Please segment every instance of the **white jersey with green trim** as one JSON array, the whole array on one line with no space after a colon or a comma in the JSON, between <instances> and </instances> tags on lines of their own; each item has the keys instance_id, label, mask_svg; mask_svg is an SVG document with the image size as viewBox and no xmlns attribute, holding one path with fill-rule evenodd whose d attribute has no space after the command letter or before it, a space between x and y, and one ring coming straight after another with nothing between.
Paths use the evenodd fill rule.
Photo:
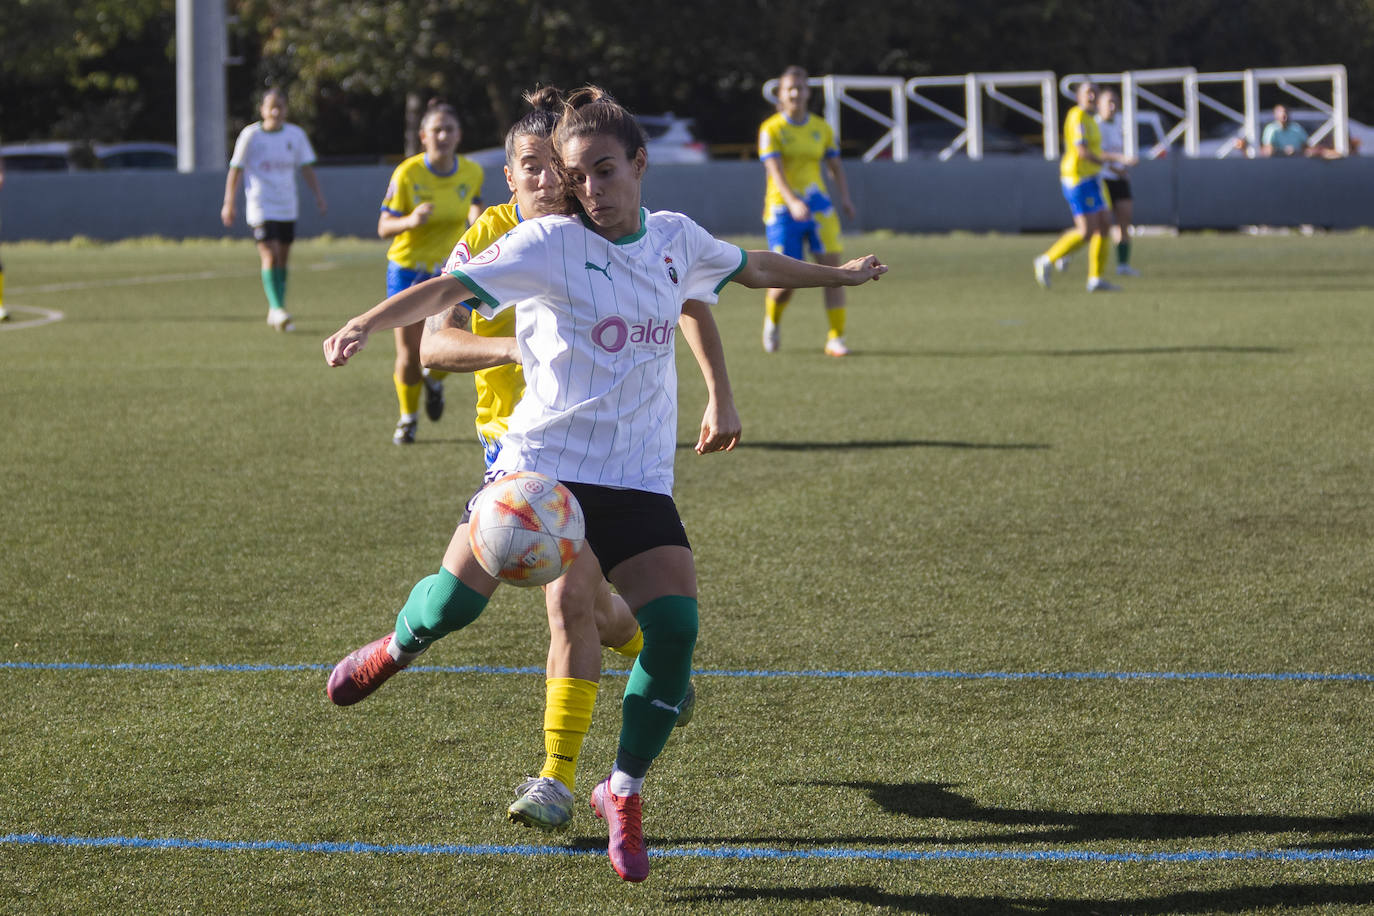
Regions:
<instances>
[{"instance_id":1,"label":"white jersey with green trim","mask_svg":"<svg viewBox=\"0 0 1374 916\"><path fill-rule=\"evenodd\" d=\"M691 297L714 305L723 286L744 266L747 255L738 247L716 239L682 213L641 211L641 230L613 242L591 231L580 217L552 216L524 221L452 273L482 300L477 310L486 318L505 308L515 308L516 334L526 381L526 392L512 414L494 470L534 470L564 481L633 489L671 495L677 432L675 333L683 302Z\"/></svg>"},{"instance_id":2,"label":"white jersey with green trim","mask_svg":"<svg viewBox=\"0 0 1374 916\"><path fill-rule=\"evenodd\" d=\"M299 167L314 164L316 156L305 132L298 126L288 122L275 131L267 131L259 120L245 127L237 138L229 166L242 169L245 176L246 221L252 227L268 221L294 222L298 217L296 174Z\"/></svg>"}]
</instances>

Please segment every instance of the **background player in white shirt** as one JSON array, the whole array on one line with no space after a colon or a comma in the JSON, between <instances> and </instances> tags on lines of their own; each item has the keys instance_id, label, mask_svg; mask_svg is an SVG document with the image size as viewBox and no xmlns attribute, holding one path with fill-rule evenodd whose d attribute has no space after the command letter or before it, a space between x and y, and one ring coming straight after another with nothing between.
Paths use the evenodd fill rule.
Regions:
<instances>
[{"instance_id":1,"label":"background player in white shirt","mask_svg":"<svg viewBox=\"0 0 1374 916\"><path fill-rule=\"evenodd\" d=\"M612 774L592 792L593 809L608 821L610 862L623 880L643 881L649 870L642 834L640 788L674 726L690 675L697 630L696 576L692 553L671 495L676 433L674 333L683 302L692 297L712 304L730 279L754 289L853 286L878 278L887 269L871 254L835 268L768 252L747 252L713 238L681 213L647 212L640 207L641 181L648 164L643 134L631 115L597 88L571 94L554 138L577 214L527 220L459 270L412 287L353 319L323 343L327 362L341 366L365 344L370 333L419 320L475 297L482 315L515 308L517 341L526 375L526 393L514 412L493 471L538 470L558 478L577 495L587 519L587 546L574 563L597 563L638 618L645 640L625 690L619 748ZM331 695L343 686L361 700L433 641L476 620L498 583L478 566L461 526L447 548L440 572L418 584L398 617L396 631L344 658L331 676ZM702 452L731 444L704 433Z\"/></svg>"},{"instance_id":2,"label":"background player in white shirt","mask_svg":"<svg viewBox=\"0 0 1374 916\"><path fill-rule=\"evenodd\" d=\"M1117 275L1138 276L1139 272L1130 264L1131 246L1131 230L1133 219L1133 198L1128 169L1136 160L1124 157L1124 140L1121 120L1118 116L1119 100L1116 91L1110 88L1102 88L1097 95L1095 117L1098 123L1103 154L1110 154L1103 165L1104 183L1113 220L1117 259Z\"/></svg>"},{"instance_id":3,"label":"background player in white shirt","mask_svg":"<svg viewBox=\"0 0 1374 916\"><path fill-rule=\"evenodd\" d=\"M296 176L297 170L315 195L320 214L326 213L327 205L313 168L316 156L304 130L286 121L287 101L282 90L270 89L263 96L260 106L261 120L245 127L236 140L226 181L220 219L227 228L235 222L238 190L246 182L246 221L252 229L260 256L262 283L269 303L268 324L279 331L293 330L291 318L285 308L288 260L298 214Z\"/></svg>"}]
</instances>

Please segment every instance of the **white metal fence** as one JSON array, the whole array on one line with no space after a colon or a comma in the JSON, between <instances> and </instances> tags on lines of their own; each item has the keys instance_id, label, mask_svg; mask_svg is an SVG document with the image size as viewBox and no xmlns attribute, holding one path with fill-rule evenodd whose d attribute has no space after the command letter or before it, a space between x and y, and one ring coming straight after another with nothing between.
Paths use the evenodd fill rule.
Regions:
<instances>
[{"instance_id":1,"label":"white metal fence","mask_svg":"<svg viewBox=\"0 0 1374 916\"><path fill-rule=\"evenodd\" d=\"M985 157L985 108L991 103L1016 112L1039 127L1044 158L1058 159L1060 148L1058 97L1073 98L1074 87L1085 78L1121 88L1124 150L1129 156L1158 157L1176 146L1184 156L1222 158L1232 155L1257 155L1265 113L1260 96L1296 100L1324 117L1311 134L1310 143L1328 142L1340 156L1350 154L1347 72L1343 64L1203 73L1189 67L1057 76L1048 70L910 78L833 75L809 78L809 86L822 91L824 117L842 140L842 112L849 110L880 126L881 134L861 153L864 161L888 157L900 162L909 159L910 106L915 106L960 129L937 155L943 161L962 154L975 161ZM1164 133L1142 149L1140 126L1158 122ZM1219 126L1204 139L1201 114L1203 109L1221 117ZM777 78L763 84L763 97L776 104ZM931 93L941 89L947 98L942 104Z\"/></svg>"}]
</instances>

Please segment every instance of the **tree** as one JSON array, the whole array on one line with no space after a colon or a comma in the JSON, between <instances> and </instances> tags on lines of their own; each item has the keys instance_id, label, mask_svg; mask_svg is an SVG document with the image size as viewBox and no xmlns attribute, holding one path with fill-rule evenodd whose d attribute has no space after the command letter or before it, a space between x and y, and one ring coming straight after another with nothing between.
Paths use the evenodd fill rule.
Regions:
<instances>
[{"instance_id":1,"label":"tree","mask_svg":"<svg viewBox=\"0 0 1374 916\"><path fill-rule=\"evenodd\" d=\"M8 135L82 139L116 139L136 136L171 140L175 135L175 92L173 46L175 33L174 0L9 0L0 21L0 81L5 87L5 129Z\"/></svg>"}]
</instances>

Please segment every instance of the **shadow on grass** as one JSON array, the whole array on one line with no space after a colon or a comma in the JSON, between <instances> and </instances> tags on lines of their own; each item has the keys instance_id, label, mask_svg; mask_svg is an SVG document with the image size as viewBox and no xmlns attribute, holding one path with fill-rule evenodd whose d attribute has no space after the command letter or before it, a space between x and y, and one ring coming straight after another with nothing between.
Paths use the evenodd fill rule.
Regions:
<instances>
[{"instance_id":1,"label":"shadow on grass","mask_svg":"<svg viewBox=\"0 0 1374 916\"><path fill-rule=\"evenodd\" d=\"M987 807L956 793L949 783L812 782L808 785L853 789L867 793L872 800L890 814L923 819L937 819L1017 829L965 837L931 836L905 836L903 843L976 844L1003 843L1088 843L1116 840L1147 841L1265 833L1272 834L1301 833L1355 835L1365 839L1349 842L1349 848L1365 848L1374 842L1374 814L1360 813L1329 817L1248 814L1222 815L1176 813L1089 813L1031 809ZM1324 848L1347 848L1344 841ZM851 841L865 841L855 836Z\"/></svg>"},{"instance_id":2,"label":"shadow on grass","mask_svg":"<svg viewBox=\"0 0 1374 916\"><path fill-rule=\"evenodd\" d=\"M1284 355L1296 352L1291 348L1264 346L1218 345L1182 345L1174 346L1064 349L1037 349L1015 350L1006 349L944 350L865 350L854 355L894 357L953 358L975 358L1035 357L1040 358L1194 355L1199 354L1240 355Z\"/></svg>"},{"instance_id":3,"label":"shadow on grass","mask_svg":"<svg viewBox=\"0 0 1374 916\"><path fill-rule=\"evenodd\" d=\"M1226 913L1259 911L1279 904L1313 906L1374 903L1374 882L1344 885L1285 883L1269 885L1251 885L1221 890L1181 891L1158 895L1129 898L1105 898L1002 896L960 896L949 894L894 894L872 886L848 884L811 887L779 886L740 886L691 888L668 894L668 900L678 903L724 903L750 901L857 904L897 911L932 914L967 914L1048 913L1074 916L1105 913L1143 916L1172 913Z\"/></svg>"},{"instance_id":4,"label":"shadow on grass","mask_svg":"<svg viewBox=\"0 0 1374 916\"><path fill-rule=\"evenodd\" d=\"M1049 450L1051 445L1036 443L984 443L955 440L852 440L843 442L772 442L742 441L736 448L802 452L813 451L832 451L936 448L978 450ZM695 443L680 443L676 446L680 450L694 450Z\"/></svg>"}]
</instances>

